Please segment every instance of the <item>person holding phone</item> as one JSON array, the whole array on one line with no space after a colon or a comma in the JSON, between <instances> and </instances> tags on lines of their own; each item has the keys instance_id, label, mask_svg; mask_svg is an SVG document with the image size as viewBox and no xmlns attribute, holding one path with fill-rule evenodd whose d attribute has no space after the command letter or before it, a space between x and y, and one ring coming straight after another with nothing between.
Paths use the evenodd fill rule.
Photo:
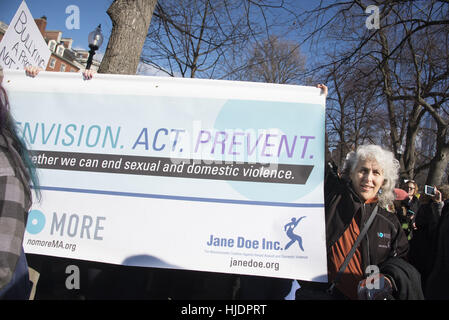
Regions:
<instances>
[{"instance_id":1,"label":"person holding phone","mask_svg":"<svg viewBox=\"0 0 449 320\"><path fill-rule=\"evenodd\" d=\"M445 200L449 199L449 185L443 185L438 187L426 185L424 188L424 193L420 198L421 205L416 215L415 223L416 227L413 237L410 241L409 262L416 267L421 274L422 282L424 288L430 272L432 268L436 246L435 244L437 231Z\"/></svg>"},{"instance_id":2,"label":"person holding phone","mask_svg":"<svg viewBox=\"0 0 449 320\"><path fill-rule=\"evenodd\" d=\"M449 215L449 183L435 188L435 195L434 197L438 203L438 208L439 208L436 225L436 226L433 230L433 236L429 258L430 262L428 265L426 280L423 286L425 293L426 299L438 300L442 299L446 300L449 299Z\"/></svg>"}]
</instances>

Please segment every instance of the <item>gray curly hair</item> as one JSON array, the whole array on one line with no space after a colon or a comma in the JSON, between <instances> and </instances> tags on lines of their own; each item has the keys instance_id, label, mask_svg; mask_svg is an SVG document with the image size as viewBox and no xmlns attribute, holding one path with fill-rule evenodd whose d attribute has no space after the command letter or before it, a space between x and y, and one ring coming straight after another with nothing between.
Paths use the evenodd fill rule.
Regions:
<instances>
[{"instance_id":1,"label":"gray curly hair","mask_svg":"<svg viewBox=\"0 0 449 320\"><path fill-rule=\"evenodd\" d=\"M384 180L381 190L378 194L378 202L381 207L386 207L393 204L395 197L394 189L399 177L399 167L400 169L399 161L394 157L393 153L377 145L362 145L355 151L351 151L347 156L343 168L344 173L345 171L350 177L358 164L360 160L375 160L383 170Z\"/></svg>"}]
</instances>

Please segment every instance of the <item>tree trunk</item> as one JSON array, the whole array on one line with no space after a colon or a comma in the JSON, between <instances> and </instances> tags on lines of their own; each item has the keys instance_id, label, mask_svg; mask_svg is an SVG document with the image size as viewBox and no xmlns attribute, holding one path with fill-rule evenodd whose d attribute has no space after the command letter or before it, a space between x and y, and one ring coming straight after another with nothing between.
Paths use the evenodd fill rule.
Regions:
<instances>
[{"instance_id":1,"label":"tree trunk","mask_svg":"<svg viewBox=\"0 0 449 320\"><path fill-rule=\"evenodd\" d=\"M413 109L409 117L408 121L406 137L406 144L403 157L404 162L404 166L403 177L407 179L414 179L416 172L415 173L416 157L416 147L415 145L420 125L421 120L425 112L424 108L422 106L415 102L413 106Z\"/></svg>"},{"instance_id":2,"label":"tree trunk","mask_svg":"<svg viewBox=\"0 0 449 320\"><path fill-rule=\"evenodd\" d=\"M111 19L113 27L106 51L98 72L101 73L126 74L136 74L142 50L157 0L114 0L107 12Z\"/></svg>"},{"instance_id":3,"label":"tree trunk","mask_svg":"<svg viewBox=\"0 0 449 320\"><path fill-rule=\"evenodd\" d=\"M439 185L443 183L443 178L446 167L447 168L449 156L449 148L445 148L444 150L439 150L433 159L431 160L430 165L429 172L427 177L426 184L431 185Z\"/></svg>"},{"instance_id":4,"label":"tree trunk","mask_svg":"<svg viewBox=\"0 0 449 320\"><path fill-rule=\"evenodd\" d=\"M448 129L447 124L442 124L438 123L438 128L436 142L436 153L434 157L431 161L429 170L426 182L426 184L431 185L441 185L445 170L447 168L449 161L449 145L446 141L446 137L448 133Z\"/></svg>"}]
</instances>

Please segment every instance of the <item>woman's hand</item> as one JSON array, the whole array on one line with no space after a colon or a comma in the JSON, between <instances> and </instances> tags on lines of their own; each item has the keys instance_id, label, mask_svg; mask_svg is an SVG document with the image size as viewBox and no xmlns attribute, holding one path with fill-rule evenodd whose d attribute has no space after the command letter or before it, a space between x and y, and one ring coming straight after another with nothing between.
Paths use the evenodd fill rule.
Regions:
<instances>
[{"instance_id":1,"label":"woman's hand","mask_svg":"<svg viewBox=\"0 0 449 320\"><path fill-rule=\"evenodd\" d=\"M437 186L434 186L435 190L435 195L433 197L434 201L438 203L441 203L443 201L442 198L442 193L435 187Z\"/></svg>"},{"instance_id":2,"label":"woman's hand","mask_svg":"<svg viewBox=\"0 0 449 320\"><path fill-rule=\"evenodd\" d=\"M83 77L84 80L88 80L92 79L95 72L89 69L82 71Z\"/></svg>"},{"instance_id":3,"label":"woman's hand","mask_svg":"<svg viewBox=\"0 0 449 320\"><path fill-rule=\"evenodd\" d=\"M322 92L327 98L328 92L328 88L325 84L319 83L321 84L317 84L316 87L322 90Z\"/></svg>"},{"instance_id":4,"label":"woman's hand","mask_svg":"<svg viewBox=\"0 0 449 320\"><path fill-rule=\"evenodd\" d=\"M43 69L39 67L30 66L26 66L28 67L25 67L25 71L26 75L33 78L37 76L40 71L43 71Z\"/></svg>"}]
</instances>

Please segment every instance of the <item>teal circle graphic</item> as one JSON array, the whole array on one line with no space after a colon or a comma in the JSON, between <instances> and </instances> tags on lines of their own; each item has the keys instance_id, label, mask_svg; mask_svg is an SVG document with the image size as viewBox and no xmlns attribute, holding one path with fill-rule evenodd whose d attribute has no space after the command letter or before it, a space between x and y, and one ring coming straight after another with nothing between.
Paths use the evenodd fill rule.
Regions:
<instances>
[{"instance_id":1,"label":"teal circle graphic","mask_svg":"<svg viewBox=\"0 0 449 320\"><path fill-rule=\"evenodd\" d=\"M289 156L284 152L278 156L277 152L272 152L272 158L263 160L272 160L280 164L313 165L314 167L305 185L296 184L276 183L273 190L273 183L232 181L228 181L229 185L236 191L247 198L253 200L262 199L275 202L292 202L313 191L323 179L323 175L318 173L324 168L324 117L323 106L313 104L270 101L228 100L223 106L217 116L214 126L215 130L239 132L249 132L253 133L251 145L255 142L261 133L271 130L278 133L277 137L284 135L289 139L290 149L293 145L292 141L296 135L297 139L293 156ZM225 161L236 161L252 162L260 160L253 157L250 160L248 155L241 155L238 159L225 157ZM306 136L313 136L305 147ZM252 154L261 154L260 149ZM248 150L246 144L243 150Z\"/></svg>"},{"instance_id":2,"label":"teal circle graphic","mask_svg":"<svg viewBox=\"0 0 449 320\"><path fill-rule=\"evenodd\" d=\"M45 216L41 211L37 210L33 210L29 212L27 225L26 228L27 232L31 234L36 234L40 233L43 229L45 225L46 220Z\"/></svg>"}]
</instances>

